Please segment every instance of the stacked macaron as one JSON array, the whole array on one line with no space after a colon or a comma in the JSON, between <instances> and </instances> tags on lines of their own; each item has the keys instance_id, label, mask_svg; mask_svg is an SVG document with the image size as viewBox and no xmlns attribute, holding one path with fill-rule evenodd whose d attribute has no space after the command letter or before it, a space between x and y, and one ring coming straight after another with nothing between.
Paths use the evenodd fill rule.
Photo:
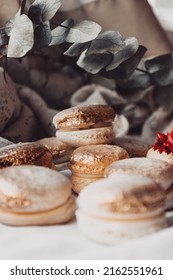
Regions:
<instances>
[{"instance_id":1,"label":"stacked macaron","mask_svg":"<svg viewBox=\"0 0 173 280\"><path fill-rule=\"evenodd\" d=\"M53 119L53 123L56 129L57 129L56 133L56 137L61 141L71 146L77 147L85 145L100 144L107 144L112 142L115 137L113 130L112 123L114 119L115 115L114 111L110 106L106 105L82 105L78 106L64 110L55 115Z\"/></svg>"},{"instance_id":2,"label":"stacked macaron","mask_svg":"<svg viewBox=\"0 0 173 280\"><path fill-rule=\"evenodd\" d=\"M74 217L75 205L74 199L71 194L71 183L68 178L59 172L40 166L23 165L19 166L8 167L0 170L0 222L8 225L21 226L44 225L49 225L65 223L69 221Z\"/></svg>"},{"instance_id":3,"label":"stacked macaron","mask_svg":"<svg viewBox=\"0 0 173 280\"><path fill-rule=\"evenodd\" d=\"M135 158L123 159L123 160L112 163L109 167L105 169L105 176L109 178L112 174L135 175L133 174L138 175L146 176L153 179L154 181L160 185L167 195L168 192L166 203L166 208L169 208L173 206L173 187L172 189L173 181L173 166L170 164L164 161L156 159L143 157L139 157L141 158Z\"/></svg>"},{"instance_id":4,"label":"stacked macaron","mask_svg":"<svg viewBox=\"0 0 173 280\"><path fill-rule=\"evenodd\" d=\"M127 151L120 147L113 145L99 144L101 145L89 145L80 147L74 150L71 156L70 161L71 164L69 168L71 169L72 173L71 179L72 181L72 187L74 192L78 193L85 187L91 183L104 177L104 169L109 166L113 162L124 159L129 157Z\"/></svg>"},{"instance_id":5,"label":"stacked macaron","mask_svg":"<svg viewBox=\"0 0 173 280\"><path fill-rule=\"evenodd\" d=\"M52 155L48 149L43 145L38 143L21 143L17 144L9 145L5 147L0 149L0 169L7 167L13 166L24 165L35 165L53 168L53 160Z\"/></svg>"},{"instance_id":6,"label":"stacked macaron","mask_svg":"<svg viewBox=\"0 0 173 280\"><path fill-rule=\"evenodd\" d=\"M118 244L123 241L139 237L154 232L163 228L167 225L164 212L165 204L165 194L163 190L153 179L138 175L113 174L111 177L93 183L80 192L77 202L79 208L76 212L77 222L79 228L82 233L89 238L97 242L111 245L114 244Z\"/></svg>"}]
</instances>

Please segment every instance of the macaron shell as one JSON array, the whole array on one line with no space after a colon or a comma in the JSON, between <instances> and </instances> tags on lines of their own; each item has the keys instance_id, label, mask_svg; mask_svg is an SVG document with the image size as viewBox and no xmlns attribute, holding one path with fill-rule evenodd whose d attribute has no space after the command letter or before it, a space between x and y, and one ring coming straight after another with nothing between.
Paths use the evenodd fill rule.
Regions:
<instances>
[{"instance_id":1,"label":"macaron shell","mask_svg":"<svg viewBox=\"0 0 173 280\"><path fill-rule=\"evenodd\" d=\"M123 148L128 152L130 157L145 157L149 149L149 145L143 142L133 138L127 137L119 137L114 140L114 144Z\"/></svg>"},{"instance_id":2,"label":"macaron shell","mask_svg":"<svg viewBox=\"0 0 173 280\"><path fill-rule=\"evenodd\" d=\"M89 145L80 147L76 149L75 150L72 154L71 158L70 159L71 164L70 169L74 172L72 173L80 174L97 175L101 175L103 178L103 175L105 168L109 166L112 162L120 160L129 157L129 155L126 150L120 147L113 145L109 145L103 144L101 145Z\"/></svg>"},{"instance_id":3,"label":"macaron shell","mask_svg":"<svg viewBox=\"0 0 173 280\"><path fill-rule=\"evenodd\" d=\"M173 165L173 155L172 153L168 154L164 152L160 153L159 151L155 150L152 148L150 148L147 154L147 157L150 158L162 160L167 162L172 165Z\"/></svg>"},{"instance_id":4,"label":"macaron shell","mask_svg":"<svg viewBox=\"0 0 173 280\"><path fill-rule=\"evenodd\" d=\"M77 128L89 128L87 127L94 125L95 123L110 122L114 120L115 114L114 110L109 106L107 105L81 105L64 110L55 115L53 119L53 123L57 129L65 129L70 128L68 129Z\"/></svg>"},{"instance_id":5,"label":"macaron shell","mask_svg":"<svg viewBox=\"0 0 173 280\"><path fill-rule=\"evenodd\" d=\"M17 226L39 226L50 225L61 224L65 223L69 221L74 217L75 208L75 202L73 197L70 197L64 204L56 208L49 210L41 212L27 213L20 213L5 211L4 209L0 209L0 222L8 225Z\"/></svg>"},{"instance_id":6,"label":"macaron shell","mask_svg":"<svg viewBox=\"0 0 173 280\"><path fill-rule=\"evenodd\" d=\"M113 173L122 174L141 175L149 177L154 179L157 183L161 185L164 190L167 190L173 182L173 166L170 164L164 161L157 159L148 158L140 157L142 158L137 158L123 159L123 160L112 163L109 167L105 169L105 177L107 177L111 174Z\"/></svg>"},{"instance_id":7,"label":"macaron shell","mask_svg":"<svg viewBox=\"0 0 173 280\"><path fill-rule=\"evenodd\" d=\"M63 158L69 158L71 154L74 149L74 148L71 147L63 142L58 140L57 137L51 137L47 138L44 138L37 141L35 142L38 143L39 143L45 146L51 153L56 160L57 157L57 160Z\"/></svg>"},{"instance_id":8,"label":"macaron shell","mask_svg":"<svg viewBox=\"0 0 173 280\"><path fill-rule=\"evenodd\" d=\"M22 166L10 167L0 170L0 209L18 213L22 212L27 213L38 212L49 210L62 205L68 200L71 195L71 183L69 179L64 175L56 171L47 168L35 166L30 166L24 165Z\"/></svg>"},{"instance_id":9,"label":"macaron shell","mask_svg":"<svg viewBox=\"0 0 173 280\"><path fill-rule=\"evenodd\" d=\"M81 191L77 200L77 204L80 209L88 215L93 216L100 218L113 219L132 219L144 219L159 215L164 212L166 197L164 192L159 185L154 182L151 178L140 176L124 175L118 174L114 174L108 178L100 180L87 186L88 187Z\"/></svg>"},{"instance_id":10,"label":"macaron shell","mask_svg":"<svg viewBox=\"0 0 173 280\"><path fill-rule=\"evenodd\" d=\"M113 127L109 126L111 127L106 127L90 129L83 130L69 131L62 131L60 130L56 131L56 137L61 141L71 146L76 147L88 145L97 144L108 144L112 142L114 140L115 136L113 131Z\"/></svg>"},{"instance_id":11,"label":"macaron shell","mask_svg":"<svg viewBox=\"0 0 173 280\"><path fill-rule=\"evenodd\" d=\"M102 177L101 176L95 177L89 176L91 177L85 177L85 175L81 176L72 175L71 177L72 187L73 191L78 194L88 185L94 182L100 180L98 179L102 179Z\"/></svg>"},{"instance_id":12,"label":"macaron shell","mask_svg":"<svg viewBox=\"0 0 173 280\"><path fill-rule=\"evenodd\" d=\"M51 168L52 164L52 155L47 148L40 144L36 143L18 143L20 144L15 144L5 147L0 150L0 169L5 167L12 166L16 166L24 164L32 164L49 167Z\"/></svg>"},{"instance_id":13,"label":"macaron shell","mask_svg":"<svg viewBox=\"0 0 173 280\"><path fill-rule=\"evenodd\" d=\"M80 210L76 211L77 224L80 231L88 238L96 242L102 243L108 245L117 245L130 239L141 237L147 234L150 234L154 232L162 229L167 226L165 215L163 214L152 219L145 220L129 221L112 221L104 219L99 219L89 215Z\"/></svg>"}]
</instances>

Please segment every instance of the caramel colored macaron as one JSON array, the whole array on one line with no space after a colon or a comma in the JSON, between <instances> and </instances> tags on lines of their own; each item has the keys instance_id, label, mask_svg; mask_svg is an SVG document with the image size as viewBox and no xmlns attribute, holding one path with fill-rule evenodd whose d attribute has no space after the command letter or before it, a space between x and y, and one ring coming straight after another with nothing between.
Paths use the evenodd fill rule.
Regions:
<instances>
[{"instance_id":1,"label":"caramel colored macaron","mask_svg":"<svg viewBox=\"0 0 173 280\"><path fill-rule=\"evenodd\" d=\"M138 175L113 174L111 177L92 183L79 194L77 201L78 209L76 212L77 224L81 232L87 237L94 241L109 245L116 244L131 239L137 238L159 230L167 226L167 224L164 211L166 198L163 190L153 179Z\"/></svg>"},{"instance_id":2,"label":"caramel colored macaron","mask_svg":"<svg viewBox=\"0 0 173 280\"><path fill-rule=\"evenodd\" d=\"M15 166L27 164L28 165L34 165L43 166L47 167L52 168L53 164L53 160L52 155L50 152L44 145L36 143L21 143L23 144L18 144L10 145L6 147L0 149L0 169L11 166Z\"/></svg>"},{"instance_id":3,"label":"caramel colored macaron","mask_svg":"<svg viewBox=\"0 0 173 280\"><path fill-rule=\"evenodd\" d=\"M44 167L36 166L24 165L22 166L18 166L10 167L0 170L0 222L9 225L19 226L44 225L48 225L66 223L74 216L75 204L74 199L71 194L71 183L68 178L59 172Z\"/></svg>"},{"instance_id":4,"label":"caramel colored macaron","mask_svg":"<svg viewBox=\"0 0 173 280\"><path fill-rule=\"evenodd\" d=\"M100 179L103 178L105 168L109 166L112 162L124 159L124 158L128 158L129 156L127 151L120 147L111 145L102 144L100 145L93 145L83 146L76 149L72 154L70 161L71 164L69 168L72 172L71 180L72 180L73 187L72 187L75 192L78 193L86 186L92 182Z\"/></svg>"},{"instance_id":5,"label":"caramel colored macaron","mask_svg":"<svg viewBox=\"0 0 173 280\"><path fill-rule=\"evenodd\" d=\"M172 189L173 181L173 166L170 164L164 161L156 159L150 158L146 158L140 157L142 158L136 158L124 159L124 160L112 163L109 167L105 169L105 176L107 177L114 173L119 174L143 175L151 178L161 186L165 192L165 193L169 192L169 196L167 198L166 204L166 208L170 207L172 202L172 208L173 206L173 187Z\"/></svg>"},{"instance_id":6,"label":"caramel colored macaron","mask_svg":"<svg viewBox=\"0 0 173 280\"><path fill-rule=\"evenodd\" d=\"M53 157L53 161L57 168L61 168L63 166L68 166L69 164L70 157L73 151L74 151L74 147L72 147L68 145L63 142L58 140L57 137L50 137L48 138L44 138L37 141L36 143L39 143L45 146L51 153Z\"/></svg>"},{"instance_id":7,"label":"caramel colored macaron","mask_svg":"<svg viewBox=\"0 0 173 280\"><path fill-rule=\"evenodd\" d=\"M130 157L145 157L149 149L149 145L146 143L140 140L130 137L118 137L120 138L116 138L113 142L113 144L121 147L128 151Z\"/></svg>"},{"instance_id":8,"label":"caramel colored macaron","mask_svg":"<svg viewBox=\"0 0 173 280\"><path fill-rule=\"evenodd\" d=\"M104 144L111 143L115 137L113 130L112 123L114 119L115 115L114 111L110 106L106 105L81 105L64 110L55 115L53 119L53 123L57 130L56 132L56 136L59 140L64 142L72 146L77 147L85 145L100 144Z\"/></svg>"}]
</instances>

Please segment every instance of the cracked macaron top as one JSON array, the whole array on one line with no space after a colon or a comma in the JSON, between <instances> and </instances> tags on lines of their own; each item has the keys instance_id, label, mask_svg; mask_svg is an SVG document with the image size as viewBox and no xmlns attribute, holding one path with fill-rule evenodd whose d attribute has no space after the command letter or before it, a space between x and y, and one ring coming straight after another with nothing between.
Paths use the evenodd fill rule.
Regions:
<instances>
[{"instance_id":1,"label":"cracked macaron top","mask_svg":"<svg viewBox=\"0 0 173 280\"><path fill-rule=\"evenodd\" d=\"M114 109L107 105L81 105L79 106L74 107L67 109L66 109L56 114L54 118L53 117L53 122L54 126L58 129L66 130L75 129L82 129L103 126L110 126L115 116L115 114Z\"/></svg>"},{"instance_id":2,"label":"cracked macaron top","mask_svg":"<svg viewBox=\"0 0 173 280\"><path fill-rule=\"evenodd\" d=\"M0 169L7 167L14 166L23 165L27 164L28 165L38 165L52 168L52 159L53 161L52 155L50 152L44 145L36 143L20 143L18 144L10 145L0 149Z\"/></svg>"},{"instance_id":3,"label":"cracked macaron top","mask_svg":"<svg viewBox=\"0 0 173 280\"><path fill-rule=\"evenodd\" d=\"M114 145L109 145L104 144L100 145L89 145L80 147L74 150L74 151L71 156L70 161L71 165L70 168L74 175L76 173L85 174L101 174L104 172L105 168L109 166L112 162L120 160L129 157L128 152L122 148Z\"/></svg>"}]
</instances>

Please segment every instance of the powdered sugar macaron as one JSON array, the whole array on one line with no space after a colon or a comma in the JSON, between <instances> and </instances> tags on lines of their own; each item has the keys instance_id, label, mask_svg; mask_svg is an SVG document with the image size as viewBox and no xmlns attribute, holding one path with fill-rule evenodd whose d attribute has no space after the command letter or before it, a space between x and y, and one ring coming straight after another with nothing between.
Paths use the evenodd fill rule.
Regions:
<instances>
[{"instance_id":1,"label":"powdered sugar macaron","mask_svg":"<svg viewBox=\"0 0 173 280\"><path fill-rule=\"evenodd\" d=\"M164 161L156 159L150 158L140 157L142 158L136 158L124 159L120 161L112 163L109 167L105 169L105 177L109 176L114 173L119 174L141 175L146 176L151 178L161 186L165 192L165 193L169 192L169 197L167 197L166 206L166 208L170 208L172 203L172 207L173 205L173 187L172 189L173 181L173 166L170 164Z\"/></svg>"},{"instance_id":2,"label":"powdered sugar macaron","mask_svg":"<svg viewBox=\"0 0 173 280\"><path fill-rule=\"evenodd\" d=\"M167 226L164 210L165 206L165 194L162 188L150 178L137 175L130 175L114 174L110 177L91 184L88 187L81 191L77 200L78 208L76 212L77 222L79 228L82 233L89 238L94 241L110 245L114 244L118 244L123 241L143 236L159 230Z\"/></svg>"},{"instance_id":3,"label":"powdered sugar macaron","mask_svg":"<svg viewBox=\"0 0 173 280\"><path fill-rule=\"evenodd\" d=\"M56 136L59 140L72 146L77 147L85 145L98 144L104 144L111 143L115 136L113 130L112 123L115 116L115 112L110 106L106 105L81 105L64 110L56 114L53 119L53 123L57 130L56 132Z\"/></svg>"},{"instance_id":4,"label":"powdered sugar macaron","mask_svg":"<svg viewBox=\"0 0 173 280\"><path fill-rule=\"evenodd\" d=\"M74 199L71 194L71 184L68 178L59 172L44 167L36 166L24 165L20 166L10 167L0 170L0 222L9 225L21 226L38 225L48 225L65 223L72 219L74 215L75 205Z\"/></svg>"}]
</instances>

